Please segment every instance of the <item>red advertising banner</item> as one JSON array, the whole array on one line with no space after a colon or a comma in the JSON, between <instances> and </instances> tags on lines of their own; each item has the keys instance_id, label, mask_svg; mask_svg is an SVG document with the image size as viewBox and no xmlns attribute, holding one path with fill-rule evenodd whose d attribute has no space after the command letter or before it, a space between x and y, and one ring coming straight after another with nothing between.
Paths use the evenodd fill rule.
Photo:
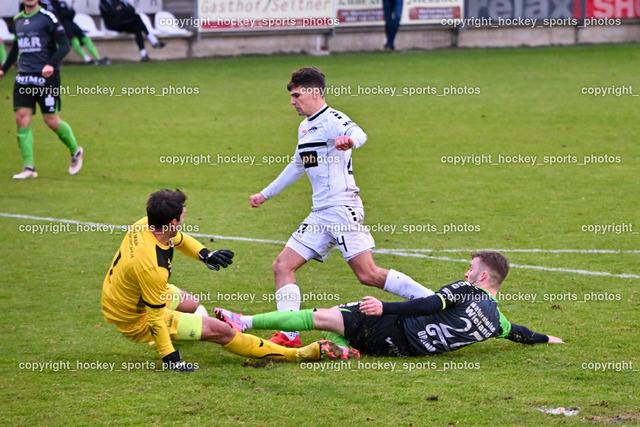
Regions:
<instances>
[{"instance_id":1,"label":"red advertising banner","mask_svg":"<svg viewBox=\"0 0 640 427\"><path fill-rule=\"evenodd\" d=\"M420 3L424 3L424 1L413 1L409 0L409 4L414 3L414 6L408 8L408 15L409 23L416 23L416 21L424 23L437 23L443 20L450 19L460 19L462 15L462 8L461 4L448 6L449 7L419 5Z\"/></svg>"},{"instance_id":2,"label":"red advertising banner","mask_svg":"<svg viewBox=\"0 0 640 427\"><path fill-rule=\"evenodd\" d=\"M341 26L346 25L363 25L380 24L384 25L384 17L381 0L336 0L336 14Z\"/></svg>"},{"instance_id":3,"label":"red advertising banner","mask_svg":"<svg viewBox=\"0 0 640 427\"><path fill-rule=\"evenodd\" d=\"M377 8L375 9L362 9L356 10L352 9L338 10L337 13L337 18L341 24L350 24L363 23L367 24L374 23L384 23L384 18L382 9Z\"/></svg>"},{"instance_id":4,"label":"red advertising banner","mask_svg":"<svg viewBox=\"0 0 640 427\"><path fill-rule=\"evenodd\" d=\"M640 0L586 0L586 18L636 18L640 17Z\"/></svg>"}]
</instances>

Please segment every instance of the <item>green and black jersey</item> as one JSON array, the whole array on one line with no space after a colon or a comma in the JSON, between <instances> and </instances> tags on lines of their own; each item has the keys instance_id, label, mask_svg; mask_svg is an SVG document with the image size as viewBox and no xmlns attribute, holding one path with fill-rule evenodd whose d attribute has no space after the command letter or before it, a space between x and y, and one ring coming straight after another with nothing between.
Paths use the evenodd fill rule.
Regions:
<instances>
[{"instance_id":1,"label":"green and black jersey","mask_svg":"<svg viewBox=\"0 0 640 427\"><path fill-rule=\"evenodd\" d=\"M13 18L12 29L14 36L14 45L2 69L6 73L18 58L18 73L31 74L40 74L46 65L52 65L57 72L59 63L69 51L69 43L63 26L54 14L39 6L37 10L29 15L24 10Z\"/></svg>"},{"instance_id":2,"label":"green and black jersey","mask_svg":"<svg viewBox=\"0 0 640 427\"><path fill-rule=\"evenodd\" d=\"M445 286L430 297L395 303L383 303L383 315L392 314L399 315L404 332L414 354L422 355L435 354L453 351L490 338L506 338L513 341L529 344L548 341L548 336L533 332L522 326L511 324L499 310L497 300L484 289L477 287L466 281L458 281Z\"/></svg>"}]
</instances>

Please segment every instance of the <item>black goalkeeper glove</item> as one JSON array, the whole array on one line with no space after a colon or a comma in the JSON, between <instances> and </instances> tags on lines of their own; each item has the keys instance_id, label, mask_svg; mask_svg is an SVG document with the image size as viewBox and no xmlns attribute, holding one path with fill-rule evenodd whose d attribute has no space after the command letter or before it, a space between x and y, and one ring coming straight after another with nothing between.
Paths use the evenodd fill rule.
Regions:
<instances>
[{"instance_id":1,"label":"black goalkeeper glove","mask_svg":"<svg viewBox=\"0 0 640 427\"><path fill-rule=\"evenodd\" d=\"M209 269L217 271L222 267L225 268L233 262L232 259L234 257L234 253L229 250L220 250L213 252L209 251L208 249L204 248L198 254L200 259L207 265Z\"/></svg>"},{"instance_id":2,"label":"black goalkeeper glove","mask_svg":"<svg viewBox=\"0 0 640 427\"><path fill-rule=\"evenodd\" d=\"M181 356L179 350L174 351L174 352L167 355L162 358L165 371L166 370L172 370L178 372L192 372L198 369L198 364L192 364L181 360Z\"/></svg>"}]
</instances>

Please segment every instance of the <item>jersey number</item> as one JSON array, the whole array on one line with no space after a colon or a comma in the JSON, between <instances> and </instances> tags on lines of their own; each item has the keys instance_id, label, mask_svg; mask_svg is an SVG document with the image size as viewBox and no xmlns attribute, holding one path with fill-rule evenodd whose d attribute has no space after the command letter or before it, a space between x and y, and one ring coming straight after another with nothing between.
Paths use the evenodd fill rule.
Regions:
<instances>
[{"instance_id":1,"label":"jersey number","mask_svg":"<svg viewBox=\"0 0 640 427\"><path fill-rule=\"evenodd\" d=\"M426 326L425 331L428 335L435 338L439 338L439 340L435 339L431 340L435 344L441 344L448 350L470 344L469 342L461 342L449 344L447 338L453 337L450 331L465 333L469 332L472 327L472 323L466 318L459 318L466 323L464 328L454 328L448 325L440 323L441 324L430 324ZM476 331L469 333L478 341L482 341L485 339Z\"/></svg>"},{"instance_id":2,"label":"jersey number","mask_svg":"<svg viewBox=\"0 0 640 427\"><path fill-rule=\"evenodd\" d=\"M343 246L344 250L344 252L348 252L347 246L345 241L345 237L344 236L340 236L340 238L336 238L336 241L339 246Z\"/></svg>"}]
</instances>

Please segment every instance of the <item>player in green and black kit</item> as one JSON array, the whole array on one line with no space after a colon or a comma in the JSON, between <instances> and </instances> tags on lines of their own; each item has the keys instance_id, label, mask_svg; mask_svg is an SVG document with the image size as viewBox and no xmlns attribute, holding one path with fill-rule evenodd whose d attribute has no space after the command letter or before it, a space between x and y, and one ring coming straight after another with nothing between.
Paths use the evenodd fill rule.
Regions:
<instances>
[{"instance_id":1,"label":"player in green and black kit","mask_svg":"<svg viewBox=\"0 0 640 427\"><path fill-rule=\"evenodd\" d=\"M92 41L78 25L74 21L76 12L70 4L63 0L39 0L39 4L47 10L53 13L59 20L64 28L71 47L82 60L86 64L91 64L108 65L111 61L106 57L101 57L97 49L94 45ZM93 59L84 53L81 46L85 46ZM20 11L25 10L22 4Z\"/></svg>"},{"instance_id":2,"label":"player in green and black kit","mask_svg":"<svg viewBox=\"0 0 640 427\"><path fill-rule=\"evenodd\" d=\"M252 316L245 316L222 309L215 308L216 316L238 331L243 332L248 329L321 330L331 333L326 337L341 347L342 354L337 354L335 358L351 358L355 352L350 346L364 354L391 356L428 356L457 350L466 346L493 338L503 338L523 344L562 343L560 338L532 331L526 327L509 322L499 310L497 298L499 287L509 271L508 260L497 251L483 251L473 254L469 269L465 275L467 281L457 281L443 287L433 295L401 302L382 302L372 297L363 297L364 302L345 304L328 309L324 309L269 313Z\"/></svg>"},{"instance_id":3,"label":"player in green and black kit","mask_svg":"<svg viewBox=\"0 0 640 427\"><path fill-rule=\"evenodd\" d=\"M33 156L33 137L30 127L31 118L35 111L36 101L39 105L45 122L68 148L71 154L69 173L74 176L82 168L83 148L78 146L71 127L58 116L61 108L60 93L60 77L58 64L69 51L70 47L64 29L55 15L41 8L36 0L23 0L25 10L13 18L14 43L6 61L0 71L0 80L18 59L18 70L14 87L14 108L16 116L18 143L22 154L24 166L23 171L13 176L14 179L37 178Z\"/></svg>"}]
</instances>

